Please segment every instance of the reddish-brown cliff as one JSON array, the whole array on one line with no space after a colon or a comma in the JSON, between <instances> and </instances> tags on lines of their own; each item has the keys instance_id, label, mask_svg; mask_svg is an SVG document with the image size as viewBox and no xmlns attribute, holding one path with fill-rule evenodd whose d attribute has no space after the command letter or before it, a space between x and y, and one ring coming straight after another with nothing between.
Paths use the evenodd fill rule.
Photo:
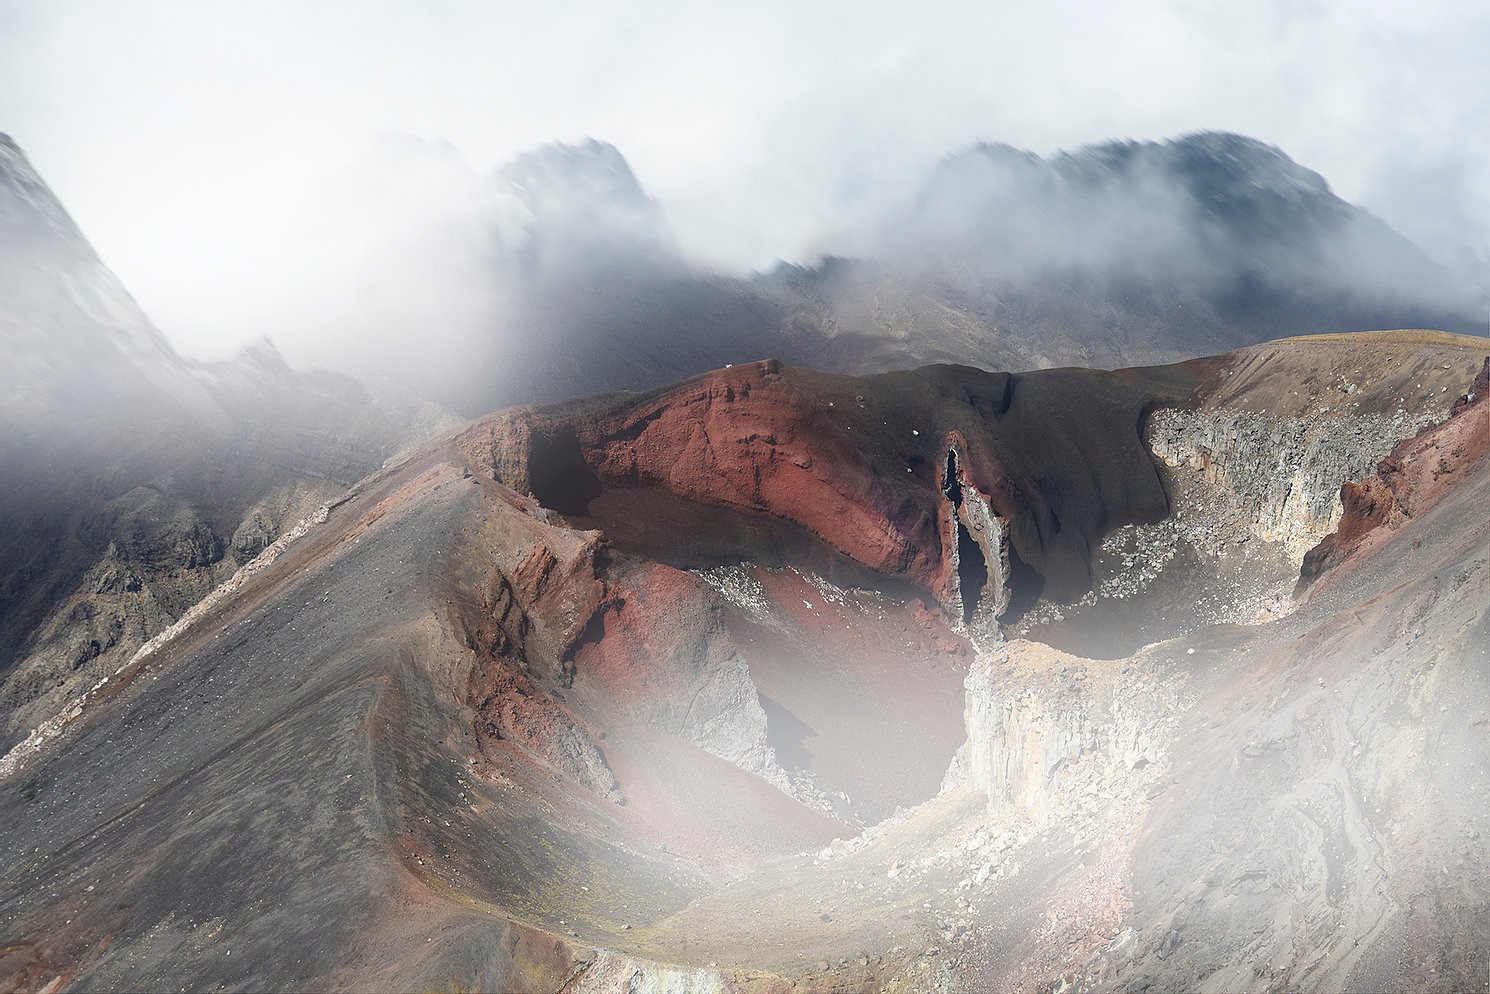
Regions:
<instances>
[{"instance_id":1,"label":"reddish-brown cliff","mask_svg":"<svg viewBox=\"0 0 1490 994\"><path fill-rule=\"evenodd\" d=\"M865 378L820 374L768 360L719 370L649 394L603 396L560 406L503 411L471 426L457 441L470 462L579 525L602 529L617 546L684 567L747 559L772 562L804 559L824 573L869 574L911 582L950 608L955 568L944 484L953 448L958 475L1006 523L1014 557L1033 567L1048 596L1073 598L1088 589L1090 549L1109 526L1159 518L1168 510L1164 491L1138 433L1141 416L1153 403L1177 400L1176 388L1133 373L1119 375L1063 370L1014 375L946 365Z\"/></svg>"}]
</instances>

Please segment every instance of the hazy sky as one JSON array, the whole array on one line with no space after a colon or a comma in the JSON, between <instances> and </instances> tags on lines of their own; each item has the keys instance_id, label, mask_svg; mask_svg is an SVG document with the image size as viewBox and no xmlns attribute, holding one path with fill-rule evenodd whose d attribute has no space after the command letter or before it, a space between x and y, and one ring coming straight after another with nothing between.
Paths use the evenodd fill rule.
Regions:
<instances>
[{"instance_id":1,"label":"hazy sky","mask_svg":"<svg viewBox=\"0 0 1490 994\"><path fill-rule=\"evenodd\" d=\"M976 140L1005 141L1043 154L1109 138L1161 138L1201 129L1235 130L1273 143L1439 256L1490 247L1490 5L1477 0L1171 0L918 3L754 0L750 3L398 0L207 2L203 0L0 0L0 128L18 141L102 254L180 349L203 357L223 355L250 337L275 334L287 291L312 279L349 240L304 237L304 225L392 132L447 142L480 174L534 144L592 136L614 143L665 210L684 248L715 265L745 269L850 246L857 222L871 207L908 195L934 159Z\"/></svg>"}]
</instances>

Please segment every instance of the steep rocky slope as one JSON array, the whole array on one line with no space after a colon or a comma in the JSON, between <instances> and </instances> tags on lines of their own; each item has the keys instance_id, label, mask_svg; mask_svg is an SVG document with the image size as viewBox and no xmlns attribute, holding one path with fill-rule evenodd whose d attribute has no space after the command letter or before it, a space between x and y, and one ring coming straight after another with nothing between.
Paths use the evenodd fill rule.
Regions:
<instances>
[{"instance_id":1,"label":"steep rocky slope","mask_svg":"<svg viewBox=\"0 0 1490 994\"><path fill-rule=\"evenodd\" d=\"M1109 657L1125 655L1147 642L1207 624L1265 622L1289 612L1305 554L1336 527L1342 513L1341 484L1369 475L1394 446L1429 422L1443 418L1482 362L1482 346L1474 339L1422 331L1398 331L1347 336L1305 337L1243 349L1214 364L1189 404L1155 411L1145 424L1144 439L1158 460L1173 512L1162 522L1119 529L1105 536L1094 563L1095 587L1075 604L1041 603L1012 624L1015 631L1080 653Z\"/></svg>"},{"instance_id":2,"label":"steep rocky slope","mask_svg":"<svg viewBox=\"0 0 1490 994\"><path fill-rule=\"evenodd\" d=\"M1486 811L1486 523L1482 393L1383 467L1404 514L1390 515L1269 624L1212 624L1180 598L1202 569L1135 586L1103 617L1103 541L1204 510L1202 486L1250 494L1207 527L1215 544L1277 546L1270 560L1225 561L1240 589L1299 568L1266 508L1290 496L1256 488L1255 445L1222 440L1232 429L1319 441L1283 458L1310 494L1358 458L1315 418L1337 393L1374 415L1394 403L1412 415L1467 388L1486 360L1475 339L1402 332L1289 341L1169 369L1007 376L949 367L854 380L764 362L726 369L656 392L500 413L373 474L149 653L118 670L30 746L0 759L1 978L16 989L177 987L756 990L1463 988L1483 984L1490 882L1476 838ZM1052 640L1160 638L1105 658L1005 636L1011 625L1095 584L1085 629L1047 622ZM1209 457L1168 465L1142 448L1159 423L1180 453L1202 438ZM1303 530L1335 518L1298 499Z\"/></svg>"},{"instance_id":3,"label":"steep rocky slope","mask_svg":"<svg viewBox=\"0 0 1490 994\"><path fill-rule=\"evenodd\" d=\"M0 746L6 748L118 665L294 524L379 465L399 449L450 422L447 414L394 388L374 391L340 376L294 373L267 343L249 349L232 362L200 364L184 360L173 351L102 262L13 142L0 135L0 617Z\"/></svg>"}]
</instances>

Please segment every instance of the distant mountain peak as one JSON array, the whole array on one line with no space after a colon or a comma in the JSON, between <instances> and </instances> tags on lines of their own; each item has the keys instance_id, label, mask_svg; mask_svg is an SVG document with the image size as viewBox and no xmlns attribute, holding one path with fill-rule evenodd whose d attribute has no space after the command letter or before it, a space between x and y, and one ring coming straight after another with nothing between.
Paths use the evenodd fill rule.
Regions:
<instances>
[{"instance_id":1,"label":"distant mountain peak","mask_svg":"<svg viewBox=\"0 0 1490 994\"><path fill-rule=\"evenodd\" d=\"M1012 280L1088 278L1148 287L1185 287L1213 301L1234 295L1343 294L1378 304L1432 305L1437 311L1469 311L1470 288L1460 286L1418 248L1374 216L1335 195L1323 177L1264 141L1231 132L1201 131L1162 141L1116 140L1063 151L1046 158L997 143L979 143L944 159L931 173L910 213L891 222L883 239L885 256L915 267L952 266L986 289Z\"/></svg>"},{"instance_id":2,"label":"distant mountain peak","mask_svg":"<svg viewBox=\"0 0 1490 994\"><path fill-rule=\"evenodd\" d=\"M519 263L528 275L560 277L577 268L629 268L636 265L675 264L678 252L671 230L657 202L647 195L622 154L611 144L588 138L576 144L554 143L525 152L498 170L495 176L495 216L498 238L505 254Z\"/></svg>"},{"instance_id":3,"label":"distant mountain peak","mask_svg":"<svg viewBox=\"0 0 1490 994\"><path fill-rule=\"evenodd\" d=\"M9 135L0 133L0 234L0 251L9 256L31 255L39 251L76 253L96 259L95 254L61 203L33 167L22 149Z\"/></svg>"},{"instance_id":4,"label":"distant mountain peak","mask_svg":"<svg viewBox=\"0 0 1490 994\"><path fill-rule=\"evenodd\" d=\"M644 201L648 199L623 154L611 144L588 137L577 143L550 143L520 154L498 172L501 179L532 196L556 194L566 189L579 193L603 192L607 196L622 200Z\"/></svg>"},{"instance_id":5,"label":"distant mountain peak","mask_svg":"<svg viewBox=\"0 0 1490 994\"><path fill-rule=\"evenodd\" d=\"M193 391L179 358L113 273L105 265L14 139L0 134L0 387L8 404L103 403L137 389L143 380L176 397Z\"/></svg>"}]
</instances>

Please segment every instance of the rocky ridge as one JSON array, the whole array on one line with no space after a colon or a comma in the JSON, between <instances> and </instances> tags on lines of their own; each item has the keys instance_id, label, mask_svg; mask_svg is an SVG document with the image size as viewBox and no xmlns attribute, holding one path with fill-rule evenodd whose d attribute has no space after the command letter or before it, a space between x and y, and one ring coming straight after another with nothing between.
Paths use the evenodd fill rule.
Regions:
<instances>
[{"instance_id":1,"label":"rocky ridge","mask_svg":"<svg viewBox=\"0 0 1490 994\"><path fill-rule=\"evenodd\" d=\"M20 940L0 951L0 976L149 988L191 974L255 988L373 976L380 987L455 986L902 990L1341 987L1462 987L1480 973L1490 876L1474 841L1483 812L1485 588L1482 462L1464 448L1437 505L1420 504L1384 542L1393 556L1358 552L1330 571L1291 614L1269 624L1201 627L1108 659L1025 641L967 643L965 604L941 604L926 588L818 553L839 575L796 564L782 524L797 507L744 509L654 486L628 505L606 467L633 456L648 469L705 447L752 467L770 465L772 443L730 435L735 421L671 417L744 381L719 377L646 398L609 398L559 410L508 412L371 475L319 525L151 658L150 679L110 685L0 790L0 836L20 859L0 879L0 906ZM996 514L1018 484L1019 447L999 448L1029 397L1103 399L1109 377L985 378L938 370L958 403L912 413L934 463L919 480L898 447L889 457L940 543L958 515L948 481L975 486ZM660 563L622 512L657 505L695 525L719 522L709 556L734 548L728 562ZM918 380L825 381L842 438L874 427ZM1247 356L1173 371L1135 371L1126 382L1169 403L1207 403ZM875 468L880 438L917 446L904 417L871 443L822 456ZM1008 514L1011 606L1033 575L1014 513ZM1123 603L1130 613L1170 611L1158 580ZM285 914L315 915L314 945L286 941ZM530 433L505 463L489 445L515 423ZM1297 348L1280 342L1256 379L1263 386ZM1476 405L1442 456L1479 437ZM1368 346L1404 355L1447 345L1398 340ZM1136 447L1145 403L1121 404ZM861 490L837 488L838 499L882 508ZM806 394L807 375L784 367L777 375ZM1147 482L1098 464L1103 480ZM979 585L958 568L963 597Z\"/></svg>"},{"instance_id":2,"label":"rocky ridge","mask_svg":"<svg viewBox=\"0 0 1490 994\"><path fill-rule=\"evenodd\" d=\"M366 387L339 375L292 371L267 341L246 349L232 361L203 364L178 356L111 273L13 141L0 135L0 459L7 481L0 500L0 747L8 748L33 727L62 710L304 518L416 441L454 425L449 414L394 387Z\"/></svg>"},{"instance_id":3,"label":"rocky ridge","mask_svg":"<svg viewBox=\"0 0 1490 994\"><path fill-rule=\"evenodd\" d=\"M1009 623L1009 634L1046 640L1075 652L1109 658L1126 655L1146 643L1212 624L1268 622L1290 613L1304 555L1336 526L1342 516L1341 485L1366 475L1400 440L1446 414L1450 400L1478 365L1476 340L1425 332L1401 332L1297 339L1288 353L1269 345L1240 351L1208 371L1188 402L1156 408L1145 421L1144 440L1160 467L1171 511L1161 522L1128 524L1108 531L1095 551L1093 589L1066 602L1044 597Z\"/></svg>"}]
</instances>

